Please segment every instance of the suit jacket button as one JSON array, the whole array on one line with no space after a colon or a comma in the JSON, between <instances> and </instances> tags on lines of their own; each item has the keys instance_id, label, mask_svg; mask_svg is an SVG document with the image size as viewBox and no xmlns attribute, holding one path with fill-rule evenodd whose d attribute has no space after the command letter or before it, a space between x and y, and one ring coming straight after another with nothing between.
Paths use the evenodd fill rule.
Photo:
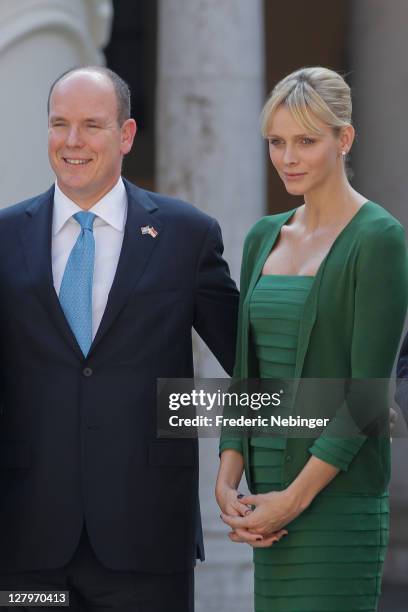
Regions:
<instances>
[{"instance_id":1,"label":"suit jacket button","mask_svg":"<svg viewBox=\"0 0 408 612\"><path fill-rule=\"evenodd\" d=\"M92 376L93 372L93 370L91 368L87 367L83 369L83 374L85 377L89 377Z\"/></svg>"}]
</instances>

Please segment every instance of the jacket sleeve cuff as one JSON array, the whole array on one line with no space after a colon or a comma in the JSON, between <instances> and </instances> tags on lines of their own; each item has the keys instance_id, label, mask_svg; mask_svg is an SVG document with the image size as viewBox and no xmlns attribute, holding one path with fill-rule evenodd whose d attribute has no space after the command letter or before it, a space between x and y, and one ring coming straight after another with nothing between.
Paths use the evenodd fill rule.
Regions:
<instances>
[{"instance_id":1,"label":"jacket sleeve cuff","mask_svg":"<svg viewBox=\"0 0 408 612\"><path fill-rule=\"evenodd\" d=\"M224 450L234 450L238 452L243 455L243 448L242 441L239 439L228 439L230 440L225 439L220 442L219 451L220 456L221 454Z\"/></svg>"},{"instance_id":2,"label":"jacket sleeve cuff","mask_svg":"<svg viewBox=\"0 0 408 612\"><path fill-rule=\"evenodd\" d=\"M355 456L359 451L366 439L364 435L356 438L340 439L329 438L321 435L308 450L311 454L341 470L346 472Z\"/></svg>"}]
</instances>

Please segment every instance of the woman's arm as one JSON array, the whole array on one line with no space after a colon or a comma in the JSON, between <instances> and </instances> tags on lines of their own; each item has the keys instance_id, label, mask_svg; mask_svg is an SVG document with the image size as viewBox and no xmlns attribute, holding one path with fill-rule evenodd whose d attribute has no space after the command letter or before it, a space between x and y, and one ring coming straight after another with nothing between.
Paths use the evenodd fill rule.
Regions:
<instances>
[{"instance_id":1,"label":"woman's arm","mask_svg":"<svg viewBox=\"0 0 408 612\"><path fill-rule=\"evenodd\" d=\"M222 518L226 524L236 530L247 529L250 533L262 535L264 540L250 544L257 547L267 547L271 545L270 537L296 518L308 507L318 493L330 483L340 470L332 465L312 456L299 474L289 487L282 491L243 497L240 501L244 504L250 504L255 506L255 510L246 516L231 516L224 512Z\"/></svg>"},{"instance_id":2,"label":"woman's arm","mask_svg":"<svg viewBox=\"0 0 408 612\"><path fill-rule=\"evenodd\" d=\"M238 487L242 477L244 468L244 462L242 454L235 450L231 449L227 449L221 453L219 470L216 485L215 493L217 502L223 514L235 517L243 517L251 512L248 506L241 501ZM236 537L235 541L252 543L263 539L257 534L252 534L245 530L237 528L236 533Z\"/></svg>"},{"instance_id":3,"label":"woman's arm","mask_svg":"<svg viewBox=\"0 0 408 612\"><path fill-rule=\"evenodd\" d=\"M368 437L366 432L377 419L385 423L388 419L388 406L386 402L387 380L391 372L402 331L407 308L408 280L407 253L404 228L395 222L388 223L384 220L384 226L381 230L366 236L361 248L356 268L356 278L353 334L350 359L351 367L351 379L350 390L346 401L326 429L314 442L310 450L311 454L346 472L354 458ZM368 398L363 407L361 397ZM350 432L345 436L338 432Z\"/></svg>"},{"instance_id":4,"label":"woman's arm","mask_svg":"<svg viewBox=\"0 0 408 612\"><path fill-rule=\"evenodd\" d=\"M244 466L243 455L239 452L232 449L227 449L221 453L219 470L216 485L216 496L221 508L221 499L218 495L226 489L230 489L237 490L243 474Z\"/></svg>"}]
</instances>

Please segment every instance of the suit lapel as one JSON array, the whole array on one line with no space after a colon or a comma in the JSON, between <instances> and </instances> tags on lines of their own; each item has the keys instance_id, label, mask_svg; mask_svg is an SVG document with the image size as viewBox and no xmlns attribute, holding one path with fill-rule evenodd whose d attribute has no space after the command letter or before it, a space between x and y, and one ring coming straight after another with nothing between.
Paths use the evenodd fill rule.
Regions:
<instances>
[{"instance_id":1,"label":"suit lapel","mask_svg":"<svg viewBox=\"0 0 408 612\"><path fill-rule=\"evenodd\" d=\"M109 294L106 308L90 350L92 352L110 328L130 297L147 265L153 251L160 239L163 228L162 224L154 214L157 207L144 191L124 180L127 193L128 203L127 216L122 247L114 280ZM155 238L148 234L142 234L141 227L152 226L159 232Z\"/></svg>"},{"instance_id":2,"label":"suit lapel","mask_svg":"<svg viewBox=\"0 0 408 612\"><path fill-rule=\"evenodd\" d=\"M27 208L24 223L21 228L20 234L27 267L30 275L33 287L45 309L48 313L51 321L55 324L73 350L83 359L83 355L69 326L60 305L59 300L54 288L52 270L51 253L52 212L53 208L54 185L47 192L35 199L31 205Z\"/></svg>"}]
</instances>

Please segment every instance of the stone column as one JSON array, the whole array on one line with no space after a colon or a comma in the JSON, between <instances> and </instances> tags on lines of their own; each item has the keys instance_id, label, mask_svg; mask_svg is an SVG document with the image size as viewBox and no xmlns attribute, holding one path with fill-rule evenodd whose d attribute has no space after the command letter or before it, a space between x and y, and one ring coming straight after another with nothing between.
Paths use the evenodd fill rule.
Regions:
<instances>
[{"instance_id":1,"label":"stone column","mask_svg":"<svg viewBox=\"0 0 408 612\"><path fill-rule=\"evenodd\" d=\"M265 211L265 175L266 151L259 132L258 117L264 98L263 3L259 0L249 1L241 0L163 0L159 4L159 37L157 124L156 136L157 176L158 189L186 199L201 209L216 217L222 225L227 257L235 279L239 272L243 237L250 227Z\"/></svg>"},{"instance_id":2,"label":"stone column","mask_svg":"<svg viewBox=\"0 0 408 612\"><path fill-rule=\"evenodd\" d=\"M109 40L112 11L111 0L3 0L0 4L0 81L2 85L0 100L0 123L2 138L0 157L0 206L5 206L45 190L53 180L47 157L47 126L46 103L49 86L60 73L73 66L83 64L101 64L104 60L100 50Z\"/></svg>"},{"instance_id":3,"label":"stone column","mask_svg":"<svg viewBox=\"0 0 408 612\"><path fill-rule=\"evenodd\" d=\"M395 0L391 3L385 3L381 0L361 0L353 3L351 15L351 79L353 88L355 111L354 116L358 139L353 149L352 164L355 176L353 183L368 198L380 203L393 214L408 228L407 181L408 158L407 153L408 131L407 99L408 93L408 76L406 24L408 17L408 3L404 0ZM406 459L408 452L408 434L400 415L399 438L395 440L392 447L393 461L391 488L391 538L384 576L386 582L406 585L408 570L408 486L406 474Z\"/></svg>"},{"instance_id":4,"label":"stone column","mask_svg":"<svg viewBox=\"0 0 408 612\"><path fill-rule=\"evenodd\" d=\"M356 187L370 198L379 202L408 226L407 187L407 151L408 125L407 114L408 76L406 24L408 17L408 3L404 0L395 0L391 3L386 4L381 0L360 0L352 5L351 49L351 69L350 79L352 83L355 109L354 115L357 132L357 141L353 150L353 163Z\"/></svg>"},{"instance_id":5,"label":"stone column","mask_svg":"<svg viewBox=\"0 0 408 612\"><path fill-rule=\"evenodd\" d=\"M265 183L266 151L260 135L258 117L264 98L264 69L263 2L259 0L161 0L159 4L158 83L156 118L156 180L158 190L187 200L219 220L222 229L225 246L225 256L231 267L233 277L238 280L244 236L256 220L265 214L266 206ZM220 524L219 512L214 501L214 481L218 460L217 441L201 440L201 499L205 530L207 562L197 568L197 612L224 611L248 612L252 607L252 576L250 566L251 553L250 548L231 544L226 536L226 528ZM197 343L197 376L221 376L221 371L201 345Z\"/></svg>"}]
</instances>

